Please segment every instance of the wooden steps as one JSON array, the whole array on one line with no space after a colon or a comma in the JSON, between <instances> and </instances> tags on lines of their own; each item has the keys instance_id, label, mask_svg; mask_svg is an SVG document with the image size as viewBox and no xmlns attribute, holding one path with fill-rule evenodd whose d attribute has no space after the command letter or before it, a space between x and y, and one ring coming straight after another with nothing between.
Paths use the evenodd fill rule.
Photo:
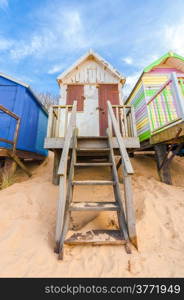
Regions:
<instances>
[{"instance_id":1,"label":"wooden steps","mask_svg":"<svg viewBox=\"0 0 184 300\"><path fill-rule=\"evenodd\" d=\"M73 182L72 180L72 185L115 185L115 182L114 181L106 180L86 180L78 181L74 180Z\"/></svg>"},{"instance_id":2,"label":"wooden steps","mask_svg":"<svg viewBox=\"0 0 184 300\"><path fill-rule=\"evenodd\" d=\"M118 211L120 210L119 205L115 202L72 202L69 208L70 211Z\"/></svg>"},{"instance_id":3,"label":"wooden steps","mask_svg":"<svg viewBox=\"0 0 184 300\"><path fill-rule=\"evenodd\" d=\"M101 162L96 162L94 163L75 163L74 165L77 167L101 167L106 166L104 167L108 166L112 166L112 163L106 162L99 163Z\"/></svg>"},{"instance_id":4,"label":"wooden steps","mask_svg":"<svg viewBox=\"0 0 184 300\"><path fill-rule=\"evenodd\" d=\"M92 230L85 233L75 233L70 237L65 240L65 244L70 245L85 245L83 244L92 245L126 245L127 243L127 241L123 239L122 234L119 230Z\"/></svg>"}]
</instances>

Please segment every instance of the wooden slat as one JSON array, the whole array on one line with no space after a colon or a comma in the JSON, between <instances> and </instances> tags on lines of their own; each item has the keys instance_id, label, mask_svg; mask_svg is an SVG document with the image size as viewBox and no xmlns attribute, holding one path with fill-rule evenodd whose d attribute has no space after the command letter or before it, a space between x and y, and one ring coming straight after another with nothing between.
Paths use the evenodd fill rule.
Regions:
<instances>
[{"instance_id":1,"label":"wooden slat","mask_svg":"<svg viewBox=\"0 0 184 300\"><path fill-rule=\"evenodd\" d=\"M117 138L118 143L120 151L122 158L122 162L124 163L126 170L128 174L132 174L134 173L129 157L124 144L123 139L117 126L117 124L111 105L111 104L108 100L108 107L110 115L111 118L114 131Z\"/></svg>"},{"instance_id":2,"label":"wooden slat","mask_svg":"<svg viewBox=\"0 0 184 300\"><path fill-rule=\"evenodd\" d=\"M85 147L87 148L77 148L77 151L83 152L87 151L88 152L105 152L111 150L108 148L89 148Z\"/></svg>"},{"instance_id":3,"label":"wooden slat","mask_svg":"<svg viewBox=\"0 0 184 300\"><path fill-rule=\"evenodd\" d=\"M115 211L119 210L119 206L114 202L73 202L70 207L70 210L73 211Z\"/></svg>"},{"instance_id":4,"label":"wooden slat","mask_svg":"<svg viewBox=\"0 0 184 300\"><path fill-rule=\"evenodd\" d=\"M108 166L112 166L112 163L108 163L104 162L105 163L76 163L75 166L80 167L101 167Z\"/></svg>"},{"instance_id":5,"label":"wooden slat","mask_svg":"<svg viewBox=\"0 0 184 300\"><path fill-rule=\"evenodd\" d=\"M114 185L114 182L113 181L101 180L85 180L81 181L73 181L72 184L75 185Z\"/></svg>"},{"instance_id":6,"label":"wooden slat","mask_svg":"<svg viewBox=\"0 0 184 300\"><path fill-rule=\"evenodd\" d=\"M121 235L121 232L117 230L92 230L94 231L89 231L85 233L76 233L72 235L72 236L65 240L65 244L70 245L81 245L85 244L92 245L123 245L127 243L128 242L124 240Z\"/></svg>"},{"instance_id":7,"label":"wooden slat","mask_svg":"<svg viewBox=\"0 0 184 300\"><path fill-rule=\"evenodd\" d=\"M2 138L0 138L0 142L8 143L9 144L13 145L14 143L15 142Z\"/></svg>"}]
</instances>

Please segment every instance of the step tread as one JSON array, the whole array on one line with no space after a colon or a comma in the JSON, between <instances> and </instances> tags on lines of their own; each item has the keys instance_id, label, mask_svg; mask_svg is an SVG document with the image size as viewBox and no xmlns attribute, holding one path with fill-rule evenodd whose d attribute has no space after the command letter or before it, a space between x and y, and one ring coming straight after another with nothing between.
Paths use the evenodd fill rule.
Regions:
<instances>
[{"instance_id":1,"label":"step tread","mask_svg":"<svg viewBox=\"0 0 184 300\"><path fill-rule=\"evenodd\" d=\"M114 202L72 202L69 209L71 211L118 211L120 209L118 204Z\"/></svg>"},{"instance_id":2,"label":"step tread","mask_svg":"<svg viewBox=\"0 0 184 300\"><path fill-rule=\"evenodd\" d=\"M87 180L79 181L76 180L72 181L72 184L75 185L115 185L115 182L114 181L106 180Z\"/></svg>"},{"instance_id":3,"label":"step tread","mask_svg":"<svg viewBox=\"0 0 184 300\"><path fill-rule=\"evenodd\" d=\"M93 245L122 245L127 243L127 241L123 239L122 234L119 230L92 230L84 233L80 232L78 232L73 234L68 238L65 240L65 244L72 245L90 244Z\"/></svg>"},{"instance_id":4,"label":"step tread","mask_svg":"<svg viewBox=\"0 0 184 300\"><path fill-rule=\"evenodd\" d=\"M105 163L107 162L102 163L98 162L100 163L96 162L94 163L75 163L75 166L79 166L80 167L85 166L83 167L88 166L92 166L90 167L96 166L100 167L101 166L112 166L112 163Z\"/></svg>"},{"instance_id":5,"label":"step tread","mask_svg":"<svg viewBox=\"0 0 184 300\"><path fill-rule=\"evenodd\" d=\"M110 151L110 148L104 147L106 148L91 148L85 147L87 148L79 148L75 149L79 152L79 151L84 152L84 151L95 152L103 152Z\"/></svg>"}]
</instances>

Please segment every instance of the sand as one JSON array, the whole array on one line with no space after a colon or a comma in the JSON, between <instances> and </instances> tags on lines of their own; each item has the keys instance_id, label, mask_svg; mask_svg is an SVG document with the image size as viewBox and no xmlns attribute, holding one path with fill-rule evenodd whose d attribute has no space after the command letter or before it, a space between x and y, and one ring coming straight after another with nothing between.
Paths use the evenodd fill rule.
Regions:
<instances>
[{"instance_id":1,"label":"sand","mask_svg":"<svg viewBox=\"0 0 184 300\"><path fill-rule=\"evenodd\" d=\"M51 154L48 160L41 165L32 167L33 177L29 179L19 171L17 177L18 182L0 192L0 277L164 277L184 277L184 271L184 181L184 159L178 157L174 159L172 166L173 186L169 186L160 182L157 175L154 158L145 156L133 158L132 161L135 171L133 178L134 201L136 210L137 227L139 250L132 248L132 254L128 256L123 246L65 246L65 252L64 261L57 261L57 255L53 253L54 243L54 237L56 204L58 193L58 187L51 184L53 157ZM115 213L104 212L99 214L80 214L73 216L73 225L83 231L91 229L117 228ZM110 199L112 195L110 187L86 187L75 192L75 199L99 201ZM84 170L78 173L78 178L87 177L105 179L108 174L105 170L101 170L100 175L95 168L91 173Z\"/></svg>"}]
</instances>

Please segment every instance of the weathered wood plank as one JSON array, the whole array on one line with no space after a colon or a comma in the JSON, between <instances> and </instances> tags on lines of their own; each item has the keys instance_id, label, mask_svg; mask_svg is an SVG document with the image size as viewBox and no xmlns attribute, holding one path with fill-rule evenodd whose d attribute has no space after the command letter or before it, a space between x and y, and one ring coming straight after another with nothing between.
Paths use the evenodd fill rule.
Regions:
<instances>
[{"instance_id":1,"label":"weathered wood plank","mask_svg":"<svg viewBox=\"0 0 184 300\"><path fill-rule=\"evenodd\" d=\"M116 184L112 181L106 180L90 180L76 181L76 180L71 183L74 185L113 185Z\"/></svg>"},{"instance_id":2,"label":"weathered wood plank","mask_svg":"<svg viewBox=\"0 0 184 300\"><path fill-rule=\"evenodd\" d=\"M76 233L74 234L66 240L65 239L65 244L70 245L81 245L85 244L92 245L123 245L127 243L128 242L123 239L119 230L93 230L85 233Z\"/></svg>"},{"instance_id":3,"label":"weathered wood plank","mask_svg":"<svg viewBox=\"0 0 184 300\"><path fill-rule=\"evenodd\" d=\"M119 209L119 204L118 206L116 202L73 202L70 207L69 210L72 211L118 211Z\"/></svg>"},{"instance_id":4,"label":"weathered wood plank","mask_svg":"<svg viewBox=\"0 0 184 300\"><path fill-rule=\"evenodd\" d=\"M61 151L57 149L55 149L54 152L54 161L53 170L52 183L55 185L59 185L59 180L58 169L61 155Z\"/></svg>"}]
</instances>

